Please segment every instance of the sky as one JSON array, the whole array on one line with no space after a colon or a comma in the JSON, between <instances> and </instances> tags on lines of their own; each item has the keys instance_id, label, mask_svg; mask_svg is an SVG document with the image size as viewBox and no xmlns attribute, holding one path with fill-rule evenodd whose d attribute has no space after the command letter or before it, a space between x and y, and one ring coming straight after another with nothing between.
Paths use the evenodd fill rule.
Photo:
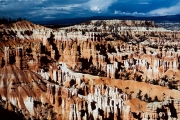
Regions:
<instances>
[{"instance_id":1,"label":"sky","mask_svg":"<svg viewBox=\"0 0 180 120\"><path fill-rule=\"evenodd\" d=\"M25 18L29 20L48 20L52 19L71 18L81 17L100 16L126 16L124 15L133 16L158 16L171 15L180 14L180 0L0 0L0 17L4 17L19 18L17 17Z\"/></svg>"}]
</instances>

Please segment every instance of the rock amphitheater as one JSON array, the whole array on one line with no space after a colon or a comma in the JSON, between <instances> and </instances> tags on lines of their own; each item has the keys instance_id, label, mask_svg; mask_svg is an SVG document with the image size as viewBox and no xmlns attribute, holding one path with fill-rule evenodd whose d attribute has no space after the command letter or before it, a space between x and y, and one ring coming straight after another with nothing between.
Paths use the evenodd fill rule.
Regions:
<instances>
[{"instance_id":1,"label":"rock amphitheater","mask_svg":"<svg viewBox=\"0 0 180 120\"><path fill-rule=\"evenodd\" d=\"M157 26L153 21L115 20L93 20L72 26L60 28L52 29L40 25L36 25L28 21L22 21L10 24L4 24L0 25L0 112L8 114L6 116L0 114L0 119L12 120L104 120L180 120L180 31L173 31Z\"/></svg>"}]
</instances>

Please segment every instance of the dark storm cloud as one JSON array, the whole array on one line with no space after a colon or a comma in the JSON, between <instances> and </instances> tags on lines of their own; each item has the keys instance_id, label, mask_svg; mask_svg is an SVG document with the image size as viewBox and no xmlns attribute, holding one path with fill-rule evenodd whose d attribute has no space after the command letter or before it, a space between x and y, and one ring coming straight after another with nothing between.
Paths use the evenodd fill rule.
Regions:
<instances>
[{"instance_id":1,"label":"dark storm cloud","mask_svg":"<svg viewBox=\"0 0 180 120\"><path fill-rule=\"evenodd\" d=\"M54 19L58 18L75 17L83 17L97 15L134 15L138 16L157 15L164 15L179 14L180 8L180 0L172 0L174 1L166 0L133 0L135 1L129 0L0 0L0 17L4 16L7 17L12 17L16 18L19 17L23 17L34 20L35 19Z\"/></svg>"}]
</instances>

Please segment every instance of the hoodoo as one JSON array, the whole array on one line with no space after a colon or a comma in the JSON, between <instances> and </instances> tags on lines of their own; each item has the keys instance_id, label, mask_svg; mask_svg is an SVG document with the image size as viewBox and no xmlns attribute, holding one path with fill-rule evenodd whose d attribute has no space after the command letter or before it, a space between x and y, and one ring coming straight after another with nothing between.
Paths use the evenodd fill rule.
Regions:
<instances>
[{"instance_id":1,"label":"hoodoo","mask_svg":"<svg viewBox=\"0 0 180 120\"><path fill-rule=\"evenodd\" d=\"M43 26L36 25L28 21L22 21L6 25L7 24L1 24L0 35L0 108L21 117L18 119L45 120L98 120L147 120L151 119L156 120L176 120L180 119L180 96L179 92L180 88L180 35L180 31L172 31L158 26L152 21L128 20L92 20L76 25L55 29L47 28Z\"/></svg>"}]
</instances>

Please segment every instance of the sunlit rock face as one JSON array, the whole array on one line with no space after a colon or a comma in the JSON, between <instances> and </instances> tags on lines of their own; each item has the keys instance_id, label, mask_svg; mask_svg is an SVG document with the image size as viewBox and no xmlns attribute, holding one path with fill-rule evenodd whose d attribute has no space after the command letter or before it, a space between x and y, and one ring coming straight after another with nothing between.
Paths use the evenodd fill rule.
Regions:
<instances>
[{"instance_id":1,"label":"sunlit rock face","mask_svg":"<svg viewBox=\"0 0 180 120\"><path fill-rule=\"evenodd\" d=\"M98 119L103 120L107 119L112 120L129 120L140 119L144 120L151 119L180 119L179 107L179 100L180 96L179 92L180 88L179 82L180 78L179 63L179 42L180 36L179 31L170 31L158 26L152 21L113 20L92 20L76 25L62 28L52 29L42 26L33 24L28 21L23 21L6 25L1 25L0 34L0 96L0 103L4 109L21 115L22 119L42 120L47 119L68 120L94 120Z\"/></svg>"}]
</instances>

